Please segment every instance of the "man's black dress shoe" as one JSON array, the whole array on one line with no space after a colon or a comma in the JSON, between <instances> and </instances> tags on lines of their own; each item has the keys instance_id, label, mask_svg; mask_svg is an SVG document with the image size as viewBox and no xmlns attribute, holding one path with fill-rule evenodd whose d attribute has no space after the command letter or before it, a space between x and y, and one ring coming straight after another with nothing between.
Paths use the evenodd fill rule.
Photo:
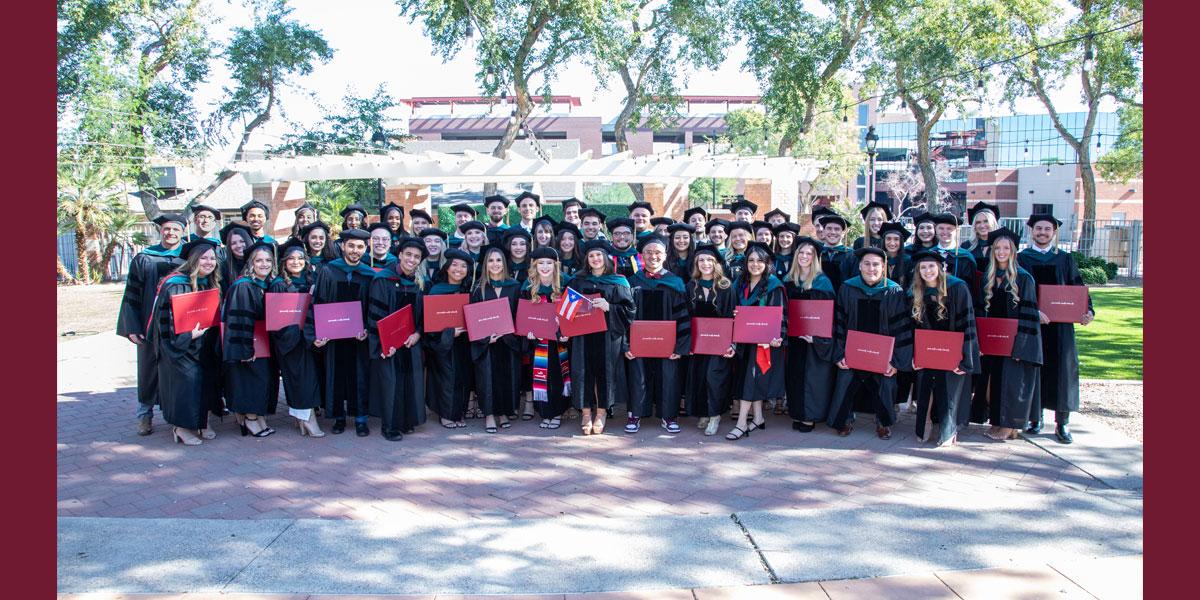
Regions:
<instances>
[{"instance_id":1,"label":"man's black dress shoe","mask_svg":"<svg viewBox=\"0 0 1200 600\"><path fill-rule=\"evenodd\" d=\"M356 435L359 437L365 437L369 436L370 432L367 422L356 422Z\"/></svg>"},{"instance_id":2,"label":"man's black dress shoe","mask_svg":"<svg viewBox=\"0 0 1200 600\"><path fill-rule=\"evenodd\" d=\"M336 419L331 430L333 434L340 434L344 432L346 428L346 423L345 419Z\"/></svg>"},{"instance_id":3,"label":"man's black dress shoe","mask_svg":"<svg viewBox=\"0 0 1200 600\"><path fill-rule=\"evenodd\" d=\"M1061 424L1056 426L1055 434L1058 442L1065 444L1069 444L1073 443L1073 437L1067 425Z\"/></svg>"},{"instance_id":4,"label":"man's black dress shoe","mask_svg":"<svg viewBox=\"0 0 1200 600\"><path fill-rule=\"evenodd\" d=\"M1042 424L1039 420L1039 422L1031 422L1028 428L1026 428L1025 432L1033 435L1040 434L1042 430Z\"/></svg>"},{"instance_id":5,"label":"man's black dress shoe","mask_svg":"<svg viewBox=\"0 0 1200 600\"><path fill-rule=\"evenodd\" d=\"M383 436L386 440L391 441L401 441L403 438L403 434L398 431L393 431L383 430Z\"/></svg>"}]
</instances>

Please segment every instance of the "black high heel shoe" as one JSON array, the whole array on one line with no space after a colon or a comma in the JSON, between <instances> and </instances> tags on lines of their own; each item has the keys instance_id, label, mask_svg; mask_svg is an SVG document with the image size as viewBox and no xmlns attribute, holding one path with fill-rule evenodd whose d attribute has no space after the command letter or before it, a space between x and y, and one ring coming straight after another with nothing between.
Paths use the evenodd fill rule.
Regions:
<instances>
[{"instance_id":1,"label":"black high heel shoe","mask_svg":"<svg viewBox=\"0 0 1200 600\"><path fill-rule=\"evenodd\" d=\"M765 417L763 421L759 423L753 422L750 423L748 431L761 430L765 430Z\"/></svg>"}]
</instances>

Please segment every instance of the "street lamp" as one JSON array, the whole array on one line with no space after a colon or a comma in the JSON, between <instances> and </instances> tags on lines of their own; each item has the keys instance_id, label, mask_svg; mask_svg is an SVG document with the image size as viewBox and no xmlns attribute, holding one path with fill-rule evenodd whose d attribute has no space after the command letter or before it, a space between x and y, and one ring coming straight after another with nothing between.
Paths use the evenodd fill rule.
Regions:
<instances>
[{"instance_id":1,"label":"street lamp","mask_svg":"<svg viewBox=\"0 0 1200 600\"><path fill-rule=\"evenodd\" d=\"M386 152L390 146L387 136L383 130L378 129L374 131L371 140L372 144L381 145ZM386 194L384 186L382 182L382 178L377 178L377 194L379 203L382 208L386 199Z\"/></svg>"},{"instance_id":2,"label":"street lamp","mask_svg":"<svg viewBox=\"0 0 1200 600\"><path fill-rule=\"evenodd\" d=\"M875 127L870 125L865 137L865 143L867 152L869 159L869 173L867 189L867 199L868 203L874 201L875 173L875 166L876 148L879 137L875 132Z\"/></svg>"}]
</instances>

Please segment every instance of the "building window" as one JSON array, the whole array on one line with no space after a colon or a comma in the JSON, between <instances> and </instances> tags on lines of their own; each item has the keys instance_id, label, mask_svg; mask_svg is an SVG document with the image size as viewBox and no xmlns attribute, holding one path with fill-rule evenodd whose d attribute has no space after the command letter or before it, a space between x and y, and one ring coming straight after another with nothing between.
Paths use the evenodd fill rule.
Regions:
<instances>
[{"instance_id":1,"label":"building window","mask_svg":"<svg viewBox=\"0 0 1200 600\"><path fill-rule=\"evenodd\" d=\"M1120 222L1124 222L1126 219L1126 212L1113 212L1111 218L1112 221Z\"/></svg>"},{"instance_id":2,"label":"building window","mask_svg":"<svg viewBox=\"0 0 1200 600\"><path fill-rule=\"evenodd\" d=\"M1032 214L1042 214L1053 215L1053 204L1032 204Z\"/></svg>"},{"instance_id":3,"label":"building window","mask_svg":"<svg viewBox=\"0 0 1200 600\"><path fill-rule=\"evenodd\" d=\"M863 126L869 125L869 109L868 105L864 103L858 106L858 125Z\"/></svg>"}]
</instances>

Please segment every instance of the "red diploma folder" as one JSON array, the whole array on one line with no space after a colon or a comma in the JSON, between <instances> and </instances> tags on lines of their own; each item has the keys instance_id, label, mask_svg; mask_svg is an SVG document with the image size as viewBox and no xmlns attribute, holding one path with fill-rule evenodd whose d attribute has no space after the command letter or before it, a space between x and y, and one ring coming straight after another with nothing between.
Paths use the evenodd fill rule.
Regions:
<instances>
[{"instance_id":1,"label":"red diploma folder","mask_svg":"<svg viewBox=\"0 0 1200 600\"><path fill-rule=\"evenodd\" d=\"M496 299L465 305L463 311L468 337L472 342L496 335L510 334L515 332L512 312L507 298L498 298Z\"/></svg>"},{"instance_id":2,"label":"red diploma folder","mask_svg":"<svg viewBox=\"0 0 1200 600\"><path fill-rule=\"evenodd\" d=\"M692 322L691 335L691 353L702 355L724 355L729 349L732 343L734 319L730 318L694 318Z\"/></svg>"},{"instance_id":3,"label":"red diploma folder","mask_svg":"<svg viewBox=\"0 0 1200 600\"><path fill-rule=\"evenodd\" d=\"M521 337L525 337L531 332L539 339L557 339L558 329L557 312L555 303L541 302L536 303L527 299L519 299L516 320L514 324L514 332Z\"/></svg>"},{"instance_id":4,"label":"red diploma folder","mask_svg":"<svg viewBox=\"0 0 1200 600\"><path fill-rule=\"evenodd\" d=\"M265 293L266 325L267 331L277 331L285 327L293 325L303 325L312 296L307 293Z\"/></svg>"},{"instance_id":5,"label":"red diploma folder","mask_svg":"<svg viewBox=\"0 0 1200 600\"><path fill-rule=\"evenodd\" d=\"M845 359L847 366L853 369L883 374L887 371L892 355L894 344L894 338L887 336L867 333L854 330L849 330L846 337L845 348Z\"/></svg>"},{"instance_id":6,"label":"red diploma folder","mask_svg":"<svg viewBox=\"0 0 1200 600\"><path fill-rule=\"evenodd\" d=\"M465 327L465 321L462 308L469 302L469 294L447 294L443 295L429 295L423 296L424 322L424 332L439 332L447 328Z\"/></svg>"},{"instance_id":7,"label":"red diploma folder","mask_svg":"<svg viewBox=\"0 0 1200 600\"><path fill-rule=\"evenodd\" d=\"M406 305L393 313L379 320L377 324L382 350L385 355L393 347L399 350L403 348L405 343L412 334L416 333L416 329L411 305Z\"/></svg>"},{"instance_id":8,"label":"red diploma folder","mask_svg":"<svg viewBox=\"0 0 1200 600\"><path fill-rule=\"evenodd\" d=\"M268 358L271 356L269 339L265 321L255 321L254 329L252 334L253 338L254 359ZM220 333L222 344L225 336L225 324L220 322Z\"/></svg>"},{"instance_id":9,"label":"red diploma folder","mask_svg":"<svg viewBox=\"0 0 1200 600\"><path fill-rule=\"evenodd\" d=\"M607 323L605 317L605 311L595 309L586 314L577 314L574 319L568 320L559 318L559 329L564 337L573 337L607 330ZM600 293L587 296L593 300L601 297Z\"/></svg>"},{"instance_id":10,"label":"red diploma folder","mask_svg":"<svg viewBox=\"0 0 1200 600\"><path fill-rule=\"evenodd\" d=\"M918 368L952 371L961 363L964 334L960 332L916 329L914 339L914 366Z\"/></svg>"},{"instance_id":11,"label":"red diploma folder","mask_svg":"<svg viewBox=\"0 0 1200 600\"><path fill-rule=\"evenodd\" d=\"M175 334L180 334L192 331L198 323L202 329L210 327L218 323L218 311L220 303L219 289L214 288L195 292L173 295L171 300Z\"/></svg>"},{"instance_id":12,"label":"red diploma folder","mask_svg":"<svg viewBox=\"0 0 1200 600\"><path fill-rule=\"evenodd\" d=\"M735 310L733 341L739 343L769 344L773 339L779 338L782 322L782 306L739 306Z\"/></svg>"},{"instance_id":13,"label":"red diploma folder","mask_svg":"<svg viewBox=\"0 0 1200 600\"><path fill-rule=\"evenodd\" d=\"M677 325L676 321L657 321L641 320L632 322L630 332L630 351L636 358L668 358L674 351Z\"/></svg>"},{"instance_id":14,"label":"red diploma folder","mask_svg":"<svg viewBox=\"0 0 1200 600\"><path fill-rule=\"evenodd\" d=\"M834 300L798 300L789 300L788 307L788 336L793 337L810 336L826 338L832 337L834 306Z\"/></svg>"},{"instance_id":15,"label":"red diploma folder","mask_svg":"<svg viewBox=\"0 0 1200 600\"><path fill-rule=\"evenodd\" d=\"M1038 309L1045 313L1051 322L1064 323L1080 323L1088 310L1088 296L1086 286L1058 285L1038 285Z\"/></svg>"},{"instance_id":16,"label":"red diploma folder","mask_svg":"<svg viewBox=\"0 0 1200 600\"><path fill-rule=\"evenodd\" d=\"M1000 318L989 318L981 317L976 319L976 327L981 355L1011 357L1018 325L1018 319Z\"/></svg>"},{"instance_id":17,"label":"red diploma folder","mask_svg":"<svg viewBox=\"0 0 1200 600\"><path fill-rule=\"evenodd\" d=\"M319 304L313 305L315 335L317 339L339 339L354 338L364 329L362 318L362 306L360 302L354 301Z\"/></svg>"}]
</instances>

